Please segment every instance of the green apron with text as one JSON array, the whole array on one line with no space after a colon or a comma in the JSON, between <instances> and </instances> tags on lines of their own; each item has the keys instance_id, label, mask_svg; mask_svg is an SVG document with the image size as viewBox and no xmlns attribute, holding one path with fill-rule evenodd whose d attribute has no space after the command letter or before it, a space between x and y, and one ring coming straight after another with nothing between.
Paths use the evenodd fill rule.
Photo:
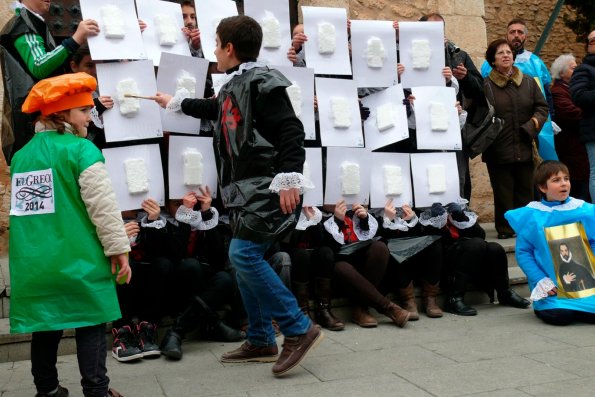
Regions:
<instances>
[{"instance_id":1,"label":"green apron with text","mask_svg":"<svg viewBox=\"0 0 595 397\"><path fill-rule=\"evenodd\" d=\"M59 134L53 130L36 134L30 142L14 155L11 167L12 180L9 257L11 290L10 326L13 333L56 330L94 325L114 320L121 317L109 259L105 256L94 225L90 219L80 194L79 177L82 172L96 162L104 162L103 154L89 141L69 134Z\"/></svg>"}]
</instances>

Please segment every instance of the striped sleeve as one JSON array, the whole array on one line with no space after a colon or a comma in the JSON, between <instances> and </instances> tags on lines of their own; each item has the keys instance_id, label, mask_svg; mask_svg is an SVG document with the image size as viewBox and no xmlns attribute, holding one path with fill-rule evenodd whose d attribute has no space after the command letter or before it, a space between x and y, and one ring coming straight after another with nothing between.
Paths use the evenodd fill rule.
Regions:
<instances>
[{"instance_id":1,"label":"striped sleeve","mask_svg":"<svg viewBox=\"0 0 595 397\"><path fill-rule=\"evenodd\" d=\"M26 33L15 40L15 47L24 61L31 75L38 79L42 79L49 76L66 61L70 54L68 50L62 45L60 45L50 52L46 52L43 39L38 35L30 33Z\"/></svg>"}]
</instances>

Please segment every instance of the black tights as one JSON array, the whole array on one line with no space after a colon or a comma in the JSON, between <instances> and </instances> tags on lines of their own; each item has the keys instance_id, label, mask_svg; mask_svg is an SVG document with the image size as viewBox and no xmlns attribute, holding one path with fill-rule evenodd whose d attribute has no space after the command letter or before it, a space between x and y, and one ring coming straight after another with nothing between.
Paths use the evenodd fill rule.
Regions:
<instances>
[{"instance_id":1,"label":"black tights","mask_svg":"<svg viewBox=\"0 0 595 397\"><path fill-rule=\"evenodd\" d=\"M314 277L331 279L334 265L334 257L331 247L323 246L312 249L296 249L293 254L291 259L292 265L292 280L296 282L305 283L309 282Z\"/></svg>"},{"instance_id":2,"label":"black tights","mask_svg":"<svg viewBox=\"0 0 595 397\"><path fill-rule=\"evenodd\" d=\"M415 255L400 263L391 257L390 260L392 270L389 268L390 282L393 287L395 280L397 288L405 288L415 279L421 279L432 285L438 284L440 280L442 267L442 246L440 241L436 241Z\"/></svg>"},{"instance_id":3,"label":"black tights","mask_svg":"<svg viewBox=\"0 0 595 397\"><path fill-rule=\"evenodd\" d=\"M334 274L336 278L342 285L348 294L359 303L369 305L377 308L381 307L386 298L378 289L380 283L385 274L387 268L389 256L388 247L383 242L375 241L369 246L347 256L339 256L334 269Z\"/></svg>"}]
</instances>

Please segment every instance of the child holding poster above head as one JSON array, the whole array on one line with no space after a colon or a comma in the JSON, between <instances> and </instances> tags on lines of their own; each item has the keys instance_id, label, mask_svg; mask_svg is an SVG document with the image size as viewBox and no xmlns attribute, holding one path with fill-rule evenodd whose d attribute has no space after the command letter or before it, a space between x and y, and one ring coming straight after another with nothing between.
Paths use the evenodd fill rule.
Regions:
<instances>
[{"instance_id":1,"label":"child holding poster above head","mask_svg":"<svg viewBox=\"0 0 595 397\"><path fill-rule=\"evenodd\" d=\"M542 196L541 201L533 201L524 207L506 212L505 217L517 234L516 251L517 262L527 276L534 308L536 316L548 324L559 325L567 325L573 322L595 323L595 283L593 279L595 259L593 252L595 245L595 208L592 204L570 197L570 178L568 168L560 161L545 161L536 168L534 180Z\"/></svg>"},{"instance_id":2,"label":"child holding poster above head","mask_svg":"<svg viewBox=\"0 0 595 397\"><path fill-rule=\"evenodd\" d=\"M120 396L110 389L106 366L106 323L121 317L114 282L130 282L131 272L127 256L130 246L101 152L89 141L84 139L93 103L92 93L96 87L96 79L85 73L75 73L42 80L33 87L22 107L24 113L42 112L36 127L37 132L30 142L14 155L11 170L12 181L10 251L10 265L12 289L10 319L12 333L32 333L31 348L32 373L38 396L68 396L68 390L59 385L56 363L58 346L65 328L75 328L78 360L84 395L89 396Z\"/></svg>"}]
</instances>

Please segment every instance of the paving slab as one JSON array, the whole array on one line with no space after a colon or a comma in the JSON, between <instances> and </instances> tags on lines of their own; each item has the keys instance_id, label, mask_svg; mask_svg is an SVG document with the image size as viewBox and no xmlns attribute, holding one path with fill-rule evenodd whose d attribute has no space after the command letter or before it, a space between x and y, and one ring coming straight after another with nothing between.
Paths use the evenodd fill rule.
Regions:
<instances>
[{"instance_id":1,"label":"paving slab","mask_svg":"<svg viewBox=\"0 0 595 397\"><path fill-rule=\"evenodd\" d=\"M592 397L595 392L595 377L591 377L589 378L585 378L565 381L563 382L554 382L519 388L523 391L532 396L547 397L558 397L562 396L583 397Z\"/></svg>"},{"instance_id":2,"label":"paving slab","mask_svg":"<svg viewBox=\"0 0 595 397\"><path fill-rule=\"evenodd\" d=\"M565 371L519 356L457 364L442 368L422 369L407 369L399 370L397 374L410 382L423 388L436 396L459 396L467 394L494 391L504 387L513 388L555 381L560 382L579 378L577 376Z\"/></svg>"}]
</instances>

